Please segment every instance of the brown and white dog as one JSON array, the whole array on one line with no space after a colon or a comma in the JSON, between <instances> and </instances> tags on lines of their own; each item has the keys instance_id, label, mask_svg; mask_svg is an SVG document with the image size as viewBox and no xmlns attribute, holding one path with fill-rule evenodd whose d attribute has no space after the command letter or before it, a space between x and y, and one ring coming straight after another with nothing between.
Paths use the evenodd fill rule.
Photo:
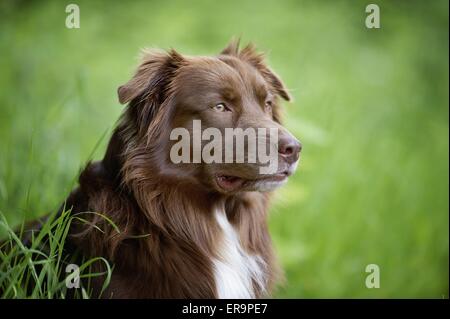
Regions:
<instances>
[{"instance_id":1,"label":"brown and white dog","mask_svg":"<svg viewBox=\"0 0 450 319\"><path fill-rule=\"evenodd\" d=\"M117 90L121 104L128 104L112 136L103 160L88 164L79 177L79 187L72 192L64 204L74 212L98 212L104 214L118 226L120 233L101 217L91 213L90 225L76 224L71 229L70 244L87 257L104 256L115 266L109 287L102 296L108 298L257 298L269 295L280 275L274 255L267 225L267 217L270 191L283 184L294 171L298 162L301 145L280 123L279 97L290 101L290 96L278 76L267 67L261 54L257 53L252 45L239 49L238 41L232 41L218 56L208 57L183 56L173 50L168 52L148 51L144 53L142 63L131 80ZM272 174L261 175L258 170L262 163L204 163L174 163L170 158L170 149L176 143L170 137L171 130L178 127L193 131L193 120L201 120L203 127L213 127L222 132L227 128L276 128L278 132L277 147L278 169Z\"/></svg>"}]
</instances>

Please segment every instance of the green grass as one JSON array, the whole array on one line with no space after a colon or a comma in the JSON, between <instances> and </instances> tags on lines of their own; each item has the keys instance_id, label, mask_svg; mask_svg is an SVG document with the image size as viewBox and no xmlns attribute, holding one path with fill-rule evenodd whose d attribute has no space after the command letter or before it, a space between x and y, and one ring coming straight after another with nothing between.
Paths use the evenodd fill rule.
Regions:
<instances>
[{"instance_id":1,"label":"green grass","mask_svg":"<svg viewBox=\"0 0 450 319\"><path fill-rule=\"evenodd\" d=\"M65 3L58 1L2 1L0 7L0 206L10 225L18 225L24 218L31 219L57 209L73 185L74 179L94 148L93 158L101 158L108 137L95 146L105 132L109 133L122 109L117 100L116 88L129 79L137 63L138 49L147 46L176 49L185 54L217 54L233 35L242 36L242 42L252 41L268 53L268 60L292 91L295 101L286 106L286 125L304 143L303 157L297 173L277 195L271 214L270 228L287 280L276 296L296 298L337 297L400 298L411 297L448 298L449 191L448 60L448 1L375 1L381 7L381 30L364 28L366 1L242 1L138 1L131 3L96 1L77 1L81 11L81 28L73 31L65 28ZM378 290L365 288L365 266L372 263L380 265L381 286Z\"/></svg>"},{"instance_id":2,"label":"green grass","mask_svg":"<svg viewBox=\"0 0 450 319\"><path fill-rule=\"evenodd\" d=\"M102 257L96 257L79 263L74 255L68 255L64 253L64 247L72 220L85 222L80 213L71 215L70 211L64 211L59 216L55 213L51 214L48 219L42 222L39 231L29 233L22 224L19 233L10 227L5 217L0 212L0 230L6 233L6 239L1 243L0 252L0 298L21 298L44 299L65 298L69 296L73 298L88 298L92 296L91 279L97 277L103 277L103 287L101 293L109 285L112 270L107 260ZM96 263L104 264L105 272L97 272L91 267ZM78 271L68 268L70 264L78 266ZM71 287L75 280L79 280L78 287Z\"/></svg>"}]
</instances>

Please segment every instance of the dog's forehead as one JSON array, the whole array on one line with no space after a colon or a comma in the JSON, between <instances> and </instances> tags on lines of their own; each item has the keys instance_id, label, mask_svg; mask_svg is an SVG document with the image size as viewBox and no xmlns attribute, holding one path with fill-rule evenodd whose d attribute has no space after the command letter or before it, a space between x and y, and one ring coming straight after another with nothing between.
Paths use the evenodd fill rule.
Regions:
<instances>
[{"instance_id":1,"label":"dog's forehead","mask_svg":"<svg viewBox=\"0 0 450 319\"><path fill-rule=\"evenodd\" d=\"M219 56L217 57L192 57L185 66L181 68L178 77L182 81L187 81L192 86L196 85L198 88L205 87L229 90L234 90L239 92L246 91L259 91L266 90L267 84L261 74L252 66L244 61L234 57Z\"/></svg>"}]
</instances>

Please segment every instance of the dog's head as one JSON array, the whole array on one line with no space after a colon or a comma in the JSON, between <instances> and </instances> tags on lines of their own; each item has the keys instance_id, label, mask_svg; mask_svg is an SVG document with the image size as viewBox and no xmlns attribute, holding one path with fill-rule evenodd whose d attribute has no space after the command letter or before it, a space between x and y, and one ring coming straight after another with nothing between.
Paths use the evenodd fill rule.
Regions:
<instances>
[{"instance_id":1,"label":"dog's head","mask_svg":"<svg viewBox=\"0 0 450 319\"><path fill-rule=\"evenodd\" d=\"M151 165L152 174L160 176L162 180L187 181L221 194L231 194L241 191L260 191L271 190L283 184L296 168L302 146L280 123L280 98L289 101L290 96L281 80L265 63L262 55L256 52L251 44L240 51L238 42L233 41L216 57L199 57L183 56L173 50L168 52L148 51L144 53L143 61L133 78L118 90L120 103L129 103L129 115L136 129L133 134L134 154L142 165Z\"/></svg>"}]
</instances>

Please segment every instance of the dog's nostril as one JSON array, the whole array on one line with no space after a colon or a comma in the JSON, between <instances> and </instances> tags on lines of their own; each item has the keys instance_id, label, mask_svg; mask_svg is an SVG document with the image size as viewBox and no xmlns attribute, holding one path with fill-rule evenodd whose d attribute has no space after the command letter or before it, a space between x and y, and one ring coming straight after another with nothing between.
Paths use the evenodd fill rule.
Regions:
<instances>
[{"instance_id":1,"label":"dog's nostril","mask_svg":"<svg viewBox=\"0 0 450 319\"><path fill-rule=\"evenodd\" d=\"M298 159L298 156L302 148L302 145L296 140L290 137L284 137L280 139L279 144L279 153L284 157L287 159L295 161Z\"/></svg>"},{"instance_id":2,"label":"dog's nostril","mask_svg":"<svg viewBox=\"0 0 450 319\"><path fill-rule=\"evenodd\" d=\"M294 151L292 146L288 146L284 151L285 152L281 152L285 155L289 155L293 153Z\"/></svg>"}]
</instances>

